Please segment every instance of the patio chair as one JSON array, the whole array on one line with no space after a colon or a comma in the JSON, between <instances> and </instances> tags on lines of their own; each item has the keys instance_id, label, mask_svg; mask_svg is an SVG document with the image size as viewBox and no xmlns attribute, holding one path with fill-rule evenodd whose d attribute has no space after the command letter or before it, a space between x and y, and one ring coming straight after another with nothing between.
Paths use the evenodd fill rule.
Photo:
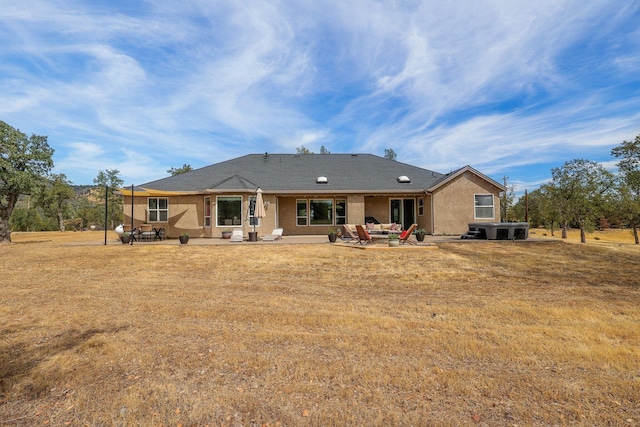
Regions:
<instances>
[{"instance_id":1,"label":"patio chair","mask_svg":"<svg viewBox=\"0 0 640 427\"><path fill-rule=\"evenodd\" d=\"M242 229L234 229L230 238L230 241L233 242L242 242L244 239L243 233Z\"/></svg>"},{"instance_id":2,"label":"patio chair","mask_svg":"<svg viewBox=\"0 0 640 427\"><path fill-rule=\"evenodd\" d=\"M401 233L399 239L400 243L402 244L409 243L407 244L417 245L417 240L411 239L412 235L417 226L418 225L414 223L406 230Z\"/></svg>"},{"instance_id":3,"label":"patio chair","mask_svg":"<svg viewBox=\"0 0 640 427\"><path fill-rule=\"evenodd\" d=\"M346 242L349 243L358 243L359 241L358 235L353 232L347 225L343 225L343 237L350 239Z\"/></svg>"},{"instance_id":4,"label":"patio chair","mask_svg":"<svg viewBox=\"0 0 640 427\"><path fill-rule=\"evenodd\" d=\"M271 235L267 235L263 237L262 236L262 240L267 241L274 241L282 238L283 230L282 228L274 228Z\"/></svg>"},{"instance_id":5,"label":"patio chair","mask_svg":"<svg viewBox=\"0 0 640 427\"><path fill-rule=\"evenodd\" d=\"M357 226L356 224L356 228L358 235L358 243L365 245L370 243L373 244L374 242L369 233L365 230L363 226L358 224Z\"/></svg>"}]
</instances>

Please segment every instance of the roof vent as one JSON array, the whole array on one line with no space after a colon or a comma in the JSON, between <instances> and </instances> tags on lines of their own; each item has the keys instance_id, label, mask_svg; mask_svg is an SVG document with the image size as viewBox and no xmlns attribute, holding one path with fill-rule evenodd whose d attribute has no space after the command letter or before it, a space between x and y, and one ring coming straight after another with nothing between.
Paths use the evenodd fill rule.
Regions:
<instances>
[{"instance_id":1,"label":"roof vent","mask_svg":"<svg viewBox=\"0 0 640 427\"><path fill-rule=\"evenodd\" d=\"M410 183L411 181L409 177L405 175L404 175L397 177L397 181L400 183Z\"/></svg>"},{"instance_id":2,"label":"roof vent","mask_svg":"<svg viewBox=\"0 0 640 427\"><path fill-rule=\"evenodd\" d=\"M319 184L328 184L328 178L325 176L319 176L318 178L317 176L316 183Z\"/></svg>"}]
</instances>

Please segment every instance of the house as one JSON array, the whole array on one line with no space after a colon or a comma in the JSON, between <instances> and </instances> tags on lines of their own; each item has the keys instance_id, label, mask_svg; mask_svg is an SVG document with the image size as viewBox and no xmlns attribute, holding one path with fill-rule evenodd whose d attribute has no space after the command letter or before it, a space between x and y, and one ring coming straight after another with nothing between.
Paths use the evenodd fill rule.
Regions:
<instances>
[{"instance_id":1,"label":"house","mask_svg":"<svg viewBox=\"0 0 640 427\"><path fill-rule=\"evenodd\" d=\"M407 228L413 223L435 235L466 233L469 222L500 222L500 193L506 190L504 186L469 166L444 174L370 154L264 154L247 155L133 187L133 206L134 226L149 222L163 228L168 237L176 237L186 232L193 237L219 237L223 229L243 228L245 235L254 228L260 236L268 234L276 227L284 229L284 235L326 234L330 228L340 228L342 223L361 224L374 220L383 223L397 223ZM252 216L258 187L261 191L267 217L257 218ZM121 191L124 196L125 223L131 222L131 187Z\"/></svg>"}]
</instances>

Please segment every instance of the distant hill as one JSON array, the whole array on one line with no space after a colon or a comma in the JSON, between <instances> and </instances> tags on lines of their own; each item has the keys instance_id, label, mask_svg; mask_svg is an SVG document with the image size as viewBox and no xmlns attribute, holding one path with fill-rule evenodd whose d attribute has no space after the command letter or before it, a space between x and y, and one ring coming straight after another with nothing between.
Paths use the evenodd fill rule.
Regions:
<instances>
[{"instance_id":1,"label":"distant hill","mask_svg":"<svg viewBox=\"0 0 640 427\"><path fill-rule=\"evenodd\" d=\"M97 186L93 185L73 185L71 186L75 192L78 196L86 196Z\"/></svg>"}]
</instances>

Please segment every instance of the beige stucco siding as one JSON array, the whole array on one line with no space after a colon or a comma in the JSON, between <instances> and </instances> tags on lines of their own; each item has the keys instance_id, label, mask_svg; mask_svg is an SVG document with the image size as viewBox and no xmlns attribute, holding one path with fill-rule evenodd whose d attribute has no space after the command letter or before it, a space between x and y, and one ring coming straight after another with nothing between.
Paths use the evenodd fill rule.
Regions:
<instances>
[{"instance_id":1,"label":"beige stucco siding","mask_svg":"<svg viewBox=\"0 0 640 427\"><path fill-rule=\"evenodd\" d=\"M365 215L356 223L363 224L365 216L372 217L376 219L381 223L389 223L389 198L385 197L365 197Z\"/></svg>"},{"instance_id":2,"label":"beige stucco siding","mask_svg":"<svg viewBox=\"0 0 640 427\"><path fill-rule=\"evenodd\" d=\"M138 227L145 222L165 229L165 235L170 238L174 238L184 233L188 234L192 237L220 237L222 229L242 228L245 236L254 229L249 223L247 218L249 203L249 199L250 195L242 195L242 217L239 224L228 226L216 226L216 195L211 195L211 227L205 227L204 214L204 202L206 195L172 196L168 198L168 222L149 222L147 209L148 203L148 197L134 197L134 227ZM277 200L276 196L264 195L263 200L267 202L266 217L261 219L260 225L255 227L259 236L271 234L276 225ZM125 197L124 205L125 224L131 224L131 197Z\"/></svg>"},{"instance_id":3,"label":"beige stucco siding","mask_svg":"<svg viewBox=\"0 0 640 427\"><path fill-rule=\"evenodd\" d=\"M349 195L347 199L347 224L355 224L360 223L364 221L365 215L366 210L365 199L364 195Z\"/></svg>"},{"instance_id":4,"label":"beige stucco siding","mask_svg":"<svg viewBox=\"0 0 640 427\"><path fill-rule=\"evenodd\" d=\"M468 222L495 222L500 221L499 189L471 172L465 172L432 193L433 228L432 233L438 235L447 235L464 234L468 229ZM492 194L494 198L494 217L485 219L475 219L475 198L476 194Z\"/></svg>"},{"instance_id":5,"label":"beige stucco siding","mask_svg":"<svg viewBox=\"0 0 640 427\"><path fill-rule=\"evenodd\" d=\"M419 208L417 208L418 212L417 216L417 220L418 228L421 228L427 231L428 234L432 232L433 219L431 215L431 195L420 196L423 200L423 205L422 214L421 216Z\"/></svg>"}]
</instances>

